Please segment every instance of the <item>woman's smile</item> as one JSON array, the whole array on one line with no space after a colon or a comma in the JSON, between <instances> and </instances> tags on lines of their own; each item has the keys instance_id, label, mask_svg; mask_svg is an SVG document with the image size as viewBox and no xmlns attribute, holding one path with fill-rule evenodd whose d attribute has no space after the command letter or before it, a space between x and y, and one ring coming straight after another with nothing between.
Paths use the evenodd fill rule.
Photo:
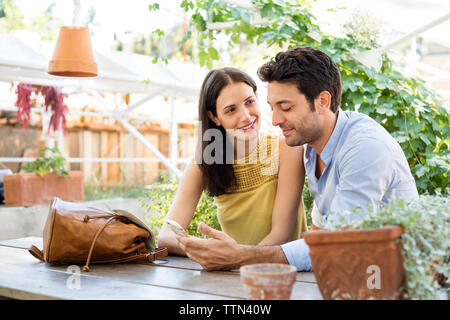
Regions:
<instances>
[{"instance_id":1,"label":"woman's smile","mask_svg":"<svg viewBox=\"0 0 450 320\"><path fill-rule=\"evenodd\" d=\"M256 128L256 124L257 120L255 117L255 120L254 120L245 126L237 129L241 131L244 133L246 133L252 131Z\"/></svg>"}]
</instances>

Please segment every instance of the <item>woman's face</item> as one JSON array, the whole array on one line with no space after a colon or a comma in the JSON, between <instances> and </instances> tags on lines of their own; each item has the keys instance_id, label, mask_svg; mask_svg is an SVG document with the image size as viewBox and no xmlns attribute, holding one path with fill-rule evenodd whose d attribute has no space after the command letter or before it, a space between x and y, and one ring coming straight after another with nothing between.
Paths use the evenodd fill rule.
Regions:
<instances>
[{"instance_id":1,"label":"woman's face","mask_svg":"<svg viewBox=\"0 0 450 320\"><path fill-rule=\"evenodd\" d=\"M208 115L211 120L215 122L217 126L222 126L227 132L229 134L241 140L243 139L248 140L253 137L257 137L260 127L260 113L257 98L252 88L248 84L241 82L230 84L224 87L217 98L216 105L217 116L213 116L212 112L208 111Z\"/></svg>"}]
</instances>

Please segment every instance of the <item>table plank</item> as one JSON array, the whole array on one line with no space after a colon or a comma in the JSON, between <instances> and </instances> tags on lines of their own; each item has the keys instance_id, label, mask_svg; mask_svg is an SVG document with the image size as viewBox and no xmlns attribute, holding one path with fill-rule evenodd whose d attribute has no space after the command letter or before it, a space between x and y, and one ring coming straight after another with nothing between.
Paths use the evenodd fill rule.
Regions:
<instances>
[{"instance_id":1,"label":"table plank","mask_svg":"<svg viewBox=\"0 0 450 320\"><path fill-rule=\"evenodd\" d=\"M26 238L22 238L5 240L0 241L0 246L5 246L18 248L27 249L32 245L34 245L39 248L41 249L43 246L43 238L41 237L24 237Z\"/></svg>"},{"instance_id":2,"label":"table plank","mask_svg":"<svg viewBox=\"0 0 450 320\"><path fill-rule=\"evenodd\" d=\"M118 280L126 282L161 287L208 295L234 299L245 299L245 294L244 289L240 279L239 273L225 272L209 272L202 270L195 270L172 268L168 268L161 265L157 266L148 264L131 264L124 264L109 265L101 264L92 264L90 273L82 272L83 276L101 278L106 282L112 280ZM50 265L40 262L33 257L25 250L11 247L0 247L0 262L9 264L22 266L26 265L34 269L43 271L48 270L65 273L67 269L67 265ZM320 292L315 284L296 282L291 299L321 299ZM186 297L183 299L190 299Z\"/></svg>"},{"instance_id":3,"label":"table plank","mask_svg":"<svg viewBox=\"0 0 450 320\"><path fill-rule=\"evenodd\" d=\"M118 281L111 279L106 280L98 277L90 277L82 274L80 277L80 289L71 289L67 284L70 274L48 270L32 268L25 266L13 265L4 262L0 262L0 267L2 271L0 274L0 296L16 299L70 299L77 300L81 299L92 300L100 299L119 300L134 299L138 300L185 299L199 300L210 299L227 299L226 297L214 296L186 291L141 284Z\"/></svg>"},{"instance_id":4,"label":"table plank","mask_svg":"<svg viewBox=\"0 0 450 320\"><path fill-rule=\"evenodd\" d=\"M167 267L171 267L178 268L194 270L203 270L203 267L199 264L185 257L178 256L174 255L170 255L170 259L163 258L159 259L154 262L155 265L163 265ZM317 283L313 272L297 272L296 281L301 282L305 282L313 284ZM226 271L227 273L230 272L239 274L240 273L239 269L235 269L237 270ZM220 270L215 272L221 272Z\"/></svg>"},{"instance_id":5,"label":"table plank","mask_svg":"<svg viewBox=\"0 0 450 320\"><path fill-rule=\"evenodd\" d=\"M160 265L164 265L165 267L169 267L185 269L201 271L203 269L201 265L195 262L184 257L179 256L171 255L169 259L164 258L156 260L153 264ZM26 237L28 238L23 238L7 240L0 241L0 246L5 246L26 249L33 245L41 249L43 247L42 242L42 237ZM298 272L296 277L296 281L302 282L313 283L311 284L317 283L313 272ZM232 270L231 272L239 273L239 270Z\"/></svg>"}]
</instances>

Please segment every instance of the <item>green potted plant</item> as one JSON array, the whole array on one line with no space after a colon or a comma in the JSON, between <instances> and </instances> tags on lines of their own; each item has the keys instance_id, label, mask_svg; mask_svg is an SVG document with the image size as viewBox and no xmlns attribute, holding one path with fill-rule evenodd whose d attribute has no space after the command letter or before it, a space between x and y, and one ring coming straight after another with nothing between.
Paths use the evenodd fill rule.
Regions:
<instances>
[{"instance_id":1,"label":"green potted plant","mask_svg":"<svg viewBox=\"0 0 450 320\"><path fill-rule=\"evenodd\" d=\"M4 176L4 187L5 205L10 206L30 206L38 204L49 204L55 196L67 201L84 201L83 175L81 171L74 171L70 172L64 168L65 159L57 148L51 148L45 147L39 151L39 157L35 160L26 164L22 168L25 173L17 173Z\"/></svg>"},{"instance_id":2,"label":"green potted plant","mask_svg":"<svg viewBox=\"0 0 450 320\"><path fill-rule=\"evenodd\" d=\"M309 246L313 268L321 293L325 299L439 299L440 290L450 273L450 239L448 235L450 228L450 199L446 197L423 195L417 200L411 201L393 200L381 209L376 210L372 207L368 214L353 222L345 225L343 220L333 225L328 224L325 230L308 232L304 237Z\"/></svg>"}]
</instances>

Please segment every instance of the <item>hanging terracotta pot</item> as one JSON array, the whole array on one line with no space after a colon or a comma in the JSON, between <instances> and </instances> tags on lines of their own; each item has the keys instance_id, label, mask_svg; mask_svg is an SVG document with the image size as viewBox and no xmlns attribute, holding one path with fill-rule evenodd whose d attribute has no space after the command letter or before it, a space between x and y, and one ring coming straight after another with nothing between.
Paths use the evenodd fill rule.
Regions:
<instances>
[{"instance_id":1,"label":"hanging terracotta pot","mask_svg":"<svg viewBox=\"0 0 450 320\"><path fill-rule=\"evenodd\" d=\"M82 27L69 27L61 27L52 60L50 61L48 73L52 75L74 77L93 77L97 76L97 65L95 62L88 28Z\"/></svg>"}]
</instances>

